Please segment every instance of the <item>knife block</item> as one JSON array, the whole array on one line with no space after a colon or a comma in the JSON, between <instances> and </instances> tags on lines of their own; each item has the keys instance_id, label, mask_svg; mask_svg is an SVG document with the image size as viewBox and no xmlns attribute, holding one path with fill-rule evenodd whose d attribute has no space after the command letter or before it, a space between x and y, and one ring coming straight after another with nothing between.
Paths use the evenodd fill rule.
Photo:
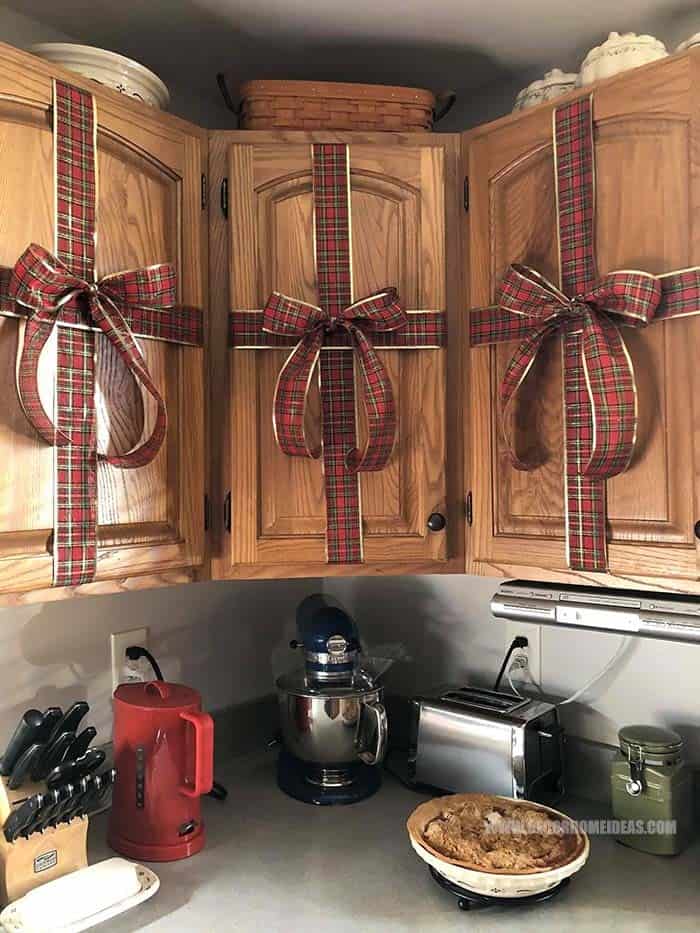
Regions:
<instances>
[{"instance_id":1,"label":"knife block","mask_svg":"<svg viewBox=\"0 0 700 933\"><path fill-rule=\"evenodd\" d=\"M26 838L20 837L12 843L8 843L1 828L12 810L30 796L36 793L44 793L48 790L43 782L31 783L12 791L7 787L6 778L0 777L0 899L3 905L11 903L38 886L87 866L87 838L88 816L77 817L69 822L34 833Z\"/></svg>"}]
</instances>

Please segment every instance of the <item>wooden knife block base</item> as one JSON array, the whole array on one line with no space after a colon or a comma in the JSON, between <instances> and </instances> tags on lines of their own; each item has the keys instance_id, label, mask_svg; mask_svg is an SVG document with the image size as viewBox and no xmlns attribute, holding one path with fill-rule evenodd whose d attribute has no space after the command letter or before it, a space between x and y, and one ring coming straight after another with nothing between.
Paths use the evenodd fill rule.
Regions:
<instances>
[{"instance_id":1,"label":"wooden knife block base","mask_svg":"<svg viewBox=\"0 0 700 933\"><path fill-rule=\"evenodd\" d=\"M0 777L0 897L3 906L13 902L34 888L67 874L87 866L87 840L88 818L84 816L32 834L26 838L20 837L12 843L7 842L1 827L13 809L35 793L44 793L48 790L43 782L28 785L16 790L8 790L5 778Z\"/></svg>"}]
</instances>

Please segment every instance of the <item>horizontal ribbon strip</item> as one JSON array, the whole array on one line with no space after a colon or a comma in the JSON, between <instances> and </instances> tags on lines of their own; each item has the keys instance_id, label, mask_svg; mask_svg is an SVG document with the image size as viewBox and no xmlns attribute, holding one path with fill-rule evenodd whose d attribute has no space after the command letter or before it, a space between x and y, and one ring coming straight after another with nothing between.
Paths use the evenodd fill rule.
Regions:
<instances>
[{"instance_id":1,"label":"horizontal ribbon strip","mask_svg":"<svg viewBox=\"0 0 700 933\"><path fill-rule=\"evenodd\" d=\"M444 313L439 311L405 311L405 326L391 332L370 330L370 322L362 325L371 335L372 343L376 348L389 349L423 349L444 347L447 339L447 327ZM294 347L299 340L293 336L263 330L264 310L243 311L235 310L229 314L229 346L238 349L257 349ZM322 348L352 348L351 338L344 329L326 333Z\"/></svg>"},{"instance_id":2,"label":"horizontal ribbon strip","mask_svg":"<svg viewBox=\"0 0 700 933\"><path fill-rule=\"evenodd\" d=\"M525 463L514 449L509 428L511 409L545 339L560 333L564 341L565 487L568 564L574 570L601 571L607 569L605 481L629 467L637 436L637 391L632 363L617 325L642 328L657 320L666 320L700 313L700 268L685 269L659 276L632 270L613 271L598 281L595 273L594 240L594 154L591 98L583 98L554 111L555 171L559 233L561 289L527 265L511 264L499 288L497 306L470 311L470 342L474 346L521 340L503 374L500 390L501 418L506 445L514 468L531 471L539 464Z\"/></svg>"}]
</instances>

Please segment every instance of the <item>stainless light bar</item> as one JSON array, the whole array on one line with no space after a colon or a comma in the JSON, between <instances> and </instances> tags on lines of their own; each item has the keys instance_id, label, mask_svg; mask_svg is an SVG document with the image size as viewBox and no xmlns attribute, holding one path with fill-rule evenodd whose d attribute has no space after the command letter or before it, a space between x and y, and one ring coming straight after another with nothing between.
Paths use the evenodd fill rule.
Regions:
<instances>
[{"instance_id":1,"label":"stainless light bar","mask_svg":"<svg viewBox=\"0 0 700 933\"><path fill-rule=\"evenodd\" d=\"M700 643L700 598L684 595L554 584L549 585L515 580L500 585L490 604L492 614L497 619L629 634L683 642Z\"/></svg>"}]
</instances>

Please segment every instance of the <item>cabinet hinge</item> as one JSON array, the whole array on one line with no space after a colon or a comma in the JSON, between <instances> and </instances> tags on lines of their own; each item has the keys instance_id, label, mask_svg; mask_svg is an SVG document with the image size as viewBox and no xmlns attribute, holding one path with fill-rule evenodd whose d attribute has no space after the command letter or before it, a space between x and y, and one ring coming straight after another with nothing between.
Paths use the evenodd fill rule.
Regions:
<instances>
[{"instance_id":1,"label":"cabinet hinge","mask_svg":"<svg viewBox=\"0 0 700 933\"><path fill-rule=\"evenodd\" d=\"M228 196L228 178L224 177L222 180L220 190L220 204L222 213L224 217L228 218L229 199Z\"/></svg>"},{"instance_id":2,"label":"cabinet hinge","mask_svg":"<svg viewBox=\"0 0 700 933\"><path fill-rule=\"evenodd\" d=\"M226 531L230 533L231 529L231 493L232 492L228 491L225 497L224 502L224 527Z\"/></svg>"},{"instance_id":3,"label":"cabinet hinge","mask_svg":"<svg viewBox=\"0 0 700 933\"><path fill-rule=\"evenodd\" d=\"M465 504L465 509L466 519L469 526L472 526L473 520L473 504L472 493L473 492L469 491L466 497Z\"/></svg>"},{"instance_id":4,"label":"cabinet hinge","mask_svg":"<svg viewBox=\"0 0 700 933\"><path fill-rule=\"evenodd\" d=\"M469 210L470 198L469 177L465 175L463 185L463 202L464 210L468 212Z\"/></svg>"},{"instance_id":5,"label":"cabinet hinge","mask_svg":"<svg viewBox=\"0 0 700 933\"><path fill-rule=\"evenodd\" d=\"M204 494L204 530L207 531L210 529L211 523L211 503L208 494Z\"/></svg>"},{"instance_id":6,"label":"cabinet hinge","mask_svg":"<svg viewBox=\"0 0 700 933\"><path fill-rule=\"evenodd\" d=\"M206 209L208 201L208 188L207 179L204 173L202 173L201 178L201 208L202 210Z\"/></svg>"}]
</instances>

